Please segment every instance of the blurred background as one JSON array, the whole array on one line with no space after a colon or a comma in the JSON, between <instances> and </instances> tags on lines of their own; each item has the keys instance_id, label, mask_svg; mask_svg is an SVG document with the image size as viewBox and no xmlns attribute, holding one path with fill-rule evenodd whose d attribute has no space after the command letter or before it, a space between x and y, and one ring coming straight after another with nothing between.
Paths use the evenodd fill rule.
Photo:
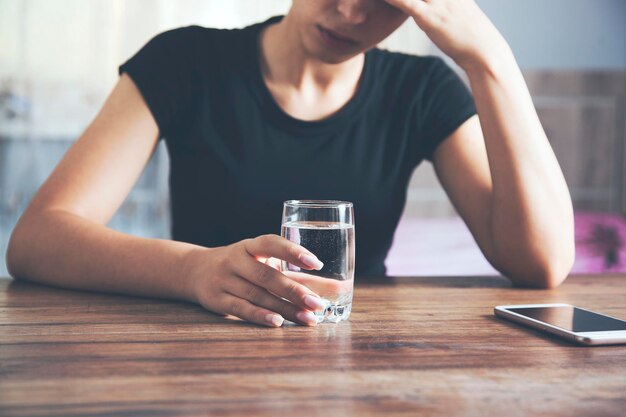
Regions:
<instances>
[{"instance_id":1,"label":"blurred background","mask_svg":"<svg viewBox=\"0 0 626 417\"><path fill-rule=\"evenodd\" d=\"M117 68L154 35L168 29L192 24L228 28L241 27L287 11L291 0L0 0L0 253L4 254L11 230L33 195L66 151L95 116L117 79ZM511 44L530 88L542 122L564 172L576 209L577 258L573 273L626 272L626 173L624 169L626 129L626 1L622 0L476 0ZM426 161L416 169L410 185L408 201L387 263L389 275L474 275L497 274L486 261L438 182L431 164ZM138 183L110 224L114 229L141 236L165 238L169 237L168 158L163 146L155 154ZM420 55L442 55L410 19L379 47ZM8 275L2 255L0 275Z\"/></svg>"}]
</instances>

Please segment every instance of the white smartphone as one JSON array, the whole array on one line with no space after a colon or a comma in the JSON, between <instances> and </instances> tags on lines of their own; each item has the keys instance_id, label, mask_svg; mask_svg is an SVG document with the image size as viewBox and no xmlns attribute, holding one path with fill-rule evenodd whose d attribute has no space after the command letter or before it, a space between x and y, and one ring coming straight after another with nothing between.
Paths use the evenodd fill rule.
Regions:
<instances>
[{"instance_id":1,"label":"white smartphone","mask_svg":"<svg viewBox=\"0 0 626 417\"><path fill-rule=\"evenodd\" d=\"M598 345L621 344L626 343L626 321L580 308L567 304L531 304L529 305L511 305L495 306L494 311L495 315L509 320L553 334L574 342L585 345Z\"/></svg>"}]
</instances>

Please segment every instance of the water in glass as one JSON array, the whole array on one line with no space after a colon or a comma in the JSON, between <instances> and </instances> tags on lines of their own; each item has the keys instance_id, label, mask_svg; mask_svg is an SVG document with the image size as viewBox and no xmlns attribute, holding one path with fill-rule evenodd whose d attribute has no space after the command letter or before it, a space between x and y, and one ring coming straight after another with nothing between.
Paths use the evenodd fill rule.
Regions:
<instances>
[{"instance_id":1,"label":"water in glass","mask_svg":"<svg viewBox=\"0 0 626 417\"><path fill-rule=\"evenodd\" d=\"M285 275L305 285L321 297L327 304L325 311L316 313L319 321L337 322L348 319L351 311L354 277L355 247L354 236L354 226L348 223L324 221L290 221L282 225L281 235L289 240L299 244L315 254L324 264L322 270L306 270L282 260L282 270Z\"/></svg>"}]
</instances>

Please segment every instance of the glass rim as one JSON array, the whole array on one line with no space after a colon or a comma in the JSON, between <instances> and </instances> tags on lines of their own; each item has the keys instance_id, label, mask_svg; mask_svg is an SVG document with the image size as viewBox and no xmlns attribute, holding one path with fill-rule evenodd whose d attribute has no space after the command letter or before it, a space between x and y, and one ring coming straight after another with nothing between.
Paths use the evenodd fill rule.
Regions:
<instances>
[{"instance_id":1,"label":"glass rim","mask_svg":"<svg viewBox=\"0 0 626 417\"><path fill-rule=\"evenodd\" d=\"M337 200L288 200L283 203L284 206L293 207L316 208L331 208L350 207L354 207L352 202Z\"/></svg>"}]
</instances>

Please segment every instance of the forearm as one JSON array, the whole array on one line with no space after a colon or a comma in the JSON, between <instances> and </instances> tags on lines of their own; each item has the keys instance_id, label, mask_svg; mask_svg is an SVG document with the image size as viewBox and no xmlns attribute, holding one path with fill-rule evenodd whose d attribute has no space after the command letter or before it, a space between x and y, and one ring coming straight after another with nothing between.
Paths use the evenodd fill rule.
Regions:
<instances>
[{"instance_id":1,"label":"forearm","mask_svg":"<svg viewBox=\"0 0 626 417\"><path fill-rule=\"evenodd\" d=\"M568 274L574 261L574 226L572 202L567 185L557 160L541 125L523 77L511 53L498 57L497 62L466 68L471 85L485 140L493 186L491 210L492 263L514 282L521 285L554 286L561 282Z\"/></svg>"},{"instance_id":2,"label":"forearm","mask_svg":"<svg viewBox=\"0 0 626 417\"><path fill-rule=\"evenodd\" d=\"M57 210L47 210L21 220L13 234L7 254L8 269L14 277L68 288L191 301L196 302L185 268L185 260L189 253L201 248L190 244L166 240L135 237L118 232L70 213Z\"/></svg>"}]
</instances>

